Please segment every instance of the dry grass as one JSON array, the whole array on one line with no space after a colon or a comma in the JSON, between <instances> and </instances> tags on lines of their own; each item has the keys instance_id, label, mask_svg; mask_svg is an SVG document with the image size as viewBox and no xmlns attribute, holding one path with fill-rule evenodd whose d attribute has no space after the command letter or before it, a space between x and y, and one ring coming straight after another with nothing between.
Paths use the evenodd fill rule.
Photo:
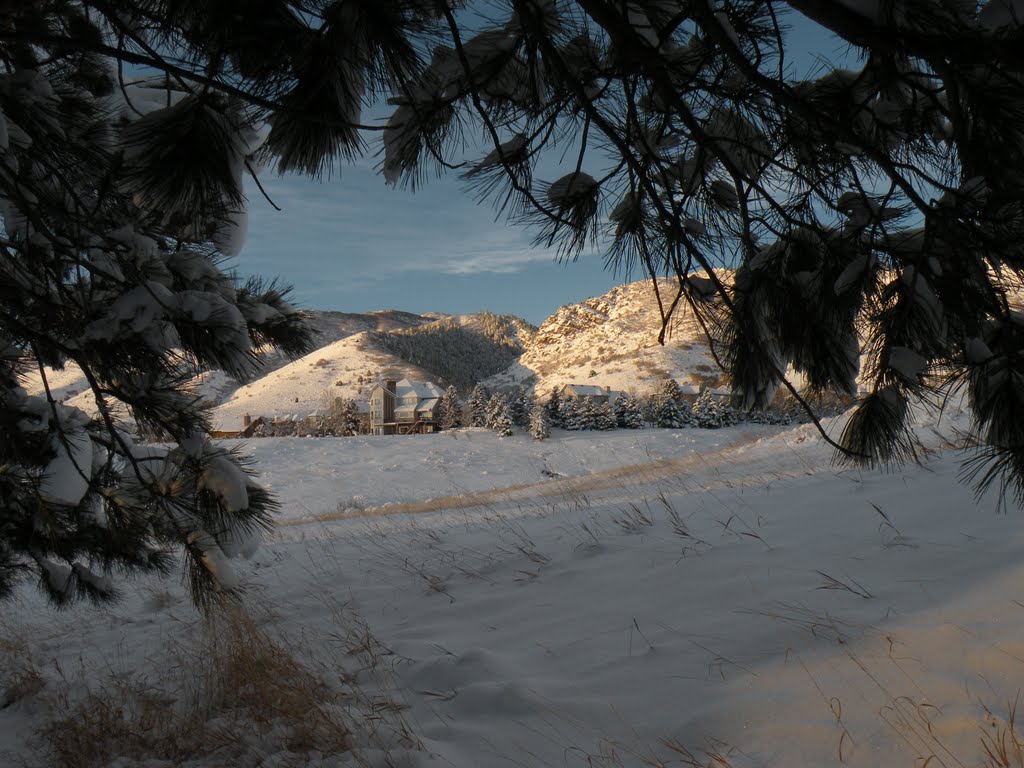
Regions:
<instances>
[{"instance_id":1,"label":"dry grass","mask_svg":"<svg viewBox=\"0 0 1024 768\"><path fill-rule=\"evenodd\" d=\"M625 532L630 533L636 533L641 532L654 525L654 520L649 505L644 501L646 509L643 509L635 503L631 503L617 514L613 515L611 519L617 525Z\"/></svg>"},{"instance_id":2,"label":"dry grass","mask_svg":"<svg viewBox=\"0 0 1024 768\"><path fill-rule=\"evenodd\" d=\"M273 753L276 766L308 765L312 755L345 754L351 746L344 701L294 655L288 647L259 629L247 615L238 609L209 622L196 646L174 649L178 664L167 674L155 679L142 674L113 678L93 688L85 697L71 698L72 684L64 686L55 703L57 715L39 734L53 768L99 768L120 757L131 760L164 760L179 764L202 758L204 766L257 764Z\"/></svg>"},{"instance_id":3,"label":"dry grass","mask_svg":"<svg viewBox=\"0 0 1024 768\"><path fill-rule=\"evenodd\" d=\"M40 692L45 686L45 681L39 669L28 657L28 645L21 637L5 634L0 640L0 655L5 661L0 667L0 710L5 709Z\"/></svg>"},{"instance_id":4,"label":"dry grass","mask_svg":"<svg viewBox=\"0 0 1024 768\"><path fill-rule=\"evenodd\" d=\"M29 664L17 665L13 670L5 670L3 683L0 692L0 709L4 709L24 699L31 697L43 689L45 682L38 668Z\"/></svg>"},{"instance_id":5,"label":"dry grass","mask_svg":"<svg viewBox=\"0 0 1024 768\"><path fill-rule=\"evenodd\" d=\"M983 729L981 740L985 768L1024 768L1024 739L1017 729L1016 720L1017 700L1007 708L1007 717L1002 718L986 708L986 719L990 729Z\"/></svg>"}]
</instances>

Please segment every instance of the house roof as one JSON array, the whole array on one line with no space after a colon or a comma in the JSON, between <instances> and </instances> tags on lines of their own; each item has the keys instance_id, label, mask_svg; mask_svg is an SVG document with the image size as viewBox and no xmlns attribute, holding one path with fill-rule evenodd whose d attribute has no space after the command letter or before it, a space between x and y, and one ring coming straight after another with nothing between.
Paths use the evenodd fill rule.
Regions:
<instances>
[{"instance_id":1,"label":"house roof","mask_svg":"<svg viewBox=\"0 0 1024 768\"><path fill-rule=\"evenodd\" d=\"M417 412L427 411L431 411L439 402L439 398L429 398L431 399L421 400L416 408Z\"/></svg>"},{"instance_id":2,"label":"house roof","mask_svg":"<svg viewBox=\"0 0 1024 768\"><path fill-rule=\"evenodd\" d=\"M397 398L409 397L414 395L420 399L440 398L445 392L434 382L414 381L407 379L402 379L396 383L396 390L394 393ZM377 383L374 388L379 387L385 390L384 383Z\"/></svg>"},{"instance_id":3,"label":"house roof","mask_svg":"<svg viewBox=\"0 0 1024 768\"><path fill-rule=\"evenodd\" d=\"M579 396L603 396L609 393L604 387L592 385L566 384L565 387L574 393Z\"/></svg>"}]
</instances>

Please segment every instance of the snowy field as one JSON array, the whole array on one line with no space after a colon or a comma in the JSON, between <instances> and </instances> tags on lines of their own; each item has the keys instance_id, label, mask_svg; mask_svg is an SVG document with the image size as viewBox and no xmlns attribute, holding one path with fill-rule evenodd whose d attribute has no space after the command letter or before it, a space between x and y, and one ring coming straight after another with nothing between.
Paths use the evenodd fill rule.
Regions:
<instances>
[{"instance_id":1,"label":"snowy field","mask_svg":"<svg viewBox=\"0 0 1024 768\"><path fill-rule=\"evenodd\" d=\"M520 431L505 439L484 428L469 428L429 435L337 438L269 438L246 441L243 450L260 468L261 482L281 500L283 518L289 521L319 519L333 513L353 515L365 510L394 511L396 507L432 508L446 504L462 506L475 503L483 496L528 496L551 489L537 488L537 484L562 487L545 481L562 478L604 477L609 471L630 467L625 479L654 472L668 460L686 458L699 461L699 456L720 451L723 447L745 445L780 431L778 427L748 425L736 430L619 430L597 433L554 430L555 438L538 442ZM498 489L508 493L491 494Z\"/></svg>"},{"instance_id":2,"label":"snowy field","mask_svg":"<svg viewBox=\"0 0 1024 768\"><path fill-rule=\"evenodd\" d=\"M210 624L197 617L176 578L131 584L116 607L53 612L27 589L0 622L0 765L228 766L345 765L398 766L1002 766L985 755L1005 747L1009 765L1021 765L1007 721L1024 679L1024 513L1000 513L993 497L977 500L957 482L960 455L948 446L962 420L955 416L939 426L924 418L918 432L927 453L924 465L889 474L837 469L811 427L558 434L542 443L472 430L432 437L256 440L247 445L285 505L282 525L242 570L249 587L244 611ZM216 673L246 648L242 685L227 686ZM341 722L345 738L327 738Z\"/></svg>"}]
</instances>

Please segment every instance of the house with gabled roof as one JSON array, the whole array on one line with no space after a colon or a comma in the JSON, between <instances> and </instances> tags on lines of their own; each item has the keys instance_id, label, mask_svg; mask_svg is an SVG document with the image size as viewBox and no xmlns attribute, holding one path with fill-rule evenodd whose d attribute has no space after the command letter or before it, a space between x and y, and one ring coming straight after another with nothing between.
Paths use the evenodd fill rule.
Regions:
<instances>
[{"instance_id":1,"label":"house with gabled roof","mask_svg":"<svg viewBox=\"0 0 1024 768\"><path fill-rule=\"evenodd\" d=\"M596 404L610 402L613 393L611 392L610 387L604 387L591 385L569 384L565 384L558 393L561 400L582 400L589 397Z\"/></svg>"},{"instance_id":2,"label":"house with gabled roof","mask_svg":"<svg viewBox=\"0 0 1024 768\"><path fill-rule=\"evenodd\" d=\"M440 401L444 391L435 383L404 379L399 381L389 380L374 385L369 394L370 414L370 433L376 435L411 434L436 432Z\"/></svg>"},{"instance_id":3,"label":"house with gabled roof","mask_svg":"<svg viewBox=\"0 0 1024 768\"><path fill-rule=\"evenodd\" d=\"M247 413L242 416L225 420L215 425L211 433L211 437L219 439L226 438L250 438L258 428L265 423L265 419L261 417L253 418Z\"/></svg>"}]
</instances>

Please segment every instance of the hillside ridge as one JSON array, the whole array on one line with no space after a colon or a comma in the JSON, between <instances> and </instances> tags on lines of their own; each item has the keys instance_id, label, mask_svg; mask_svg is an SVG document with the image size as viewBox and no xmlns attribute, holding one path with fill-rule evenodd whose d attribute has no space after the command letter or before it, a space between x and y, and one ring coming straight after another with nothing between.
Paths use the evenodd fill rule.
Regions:
<instances>
[{"instance_id":1,"label":"hillside ridge","mask_svg":"<svg viewBox=\"0 0 1024 768\"><path fill-rule=\"evenodd\" d=\"M493 390L520 387L542 396L564 383L591 384L641 395L655 390L665 379L674 378L687 391L723 386L726 381L714 362L699 326L683 311L674 318L664 345L657 343L662 318L649 280L622 284L604 294L562 306L538 327L516 316L482 312L457 316L437 312L418 314L391 309L365 313L310 311L318 348L294 361L275 351L262 356L263 368L251 381L239 381L217 370L204 373L194 379L195 392L214 409L215 428L233 430L246 416L299 417L327 409L338 397L365 400L373 383L383 378L430 379L444 386L453 385L463 394L480 381ZM47 376L56 397L90 412L96 407L80 373L71 366ZM25 383L30 391L43 389L38 372ZM666 280L661 285L666 294L674 290L676 283Z\"/></svg>"}]
</instances>

